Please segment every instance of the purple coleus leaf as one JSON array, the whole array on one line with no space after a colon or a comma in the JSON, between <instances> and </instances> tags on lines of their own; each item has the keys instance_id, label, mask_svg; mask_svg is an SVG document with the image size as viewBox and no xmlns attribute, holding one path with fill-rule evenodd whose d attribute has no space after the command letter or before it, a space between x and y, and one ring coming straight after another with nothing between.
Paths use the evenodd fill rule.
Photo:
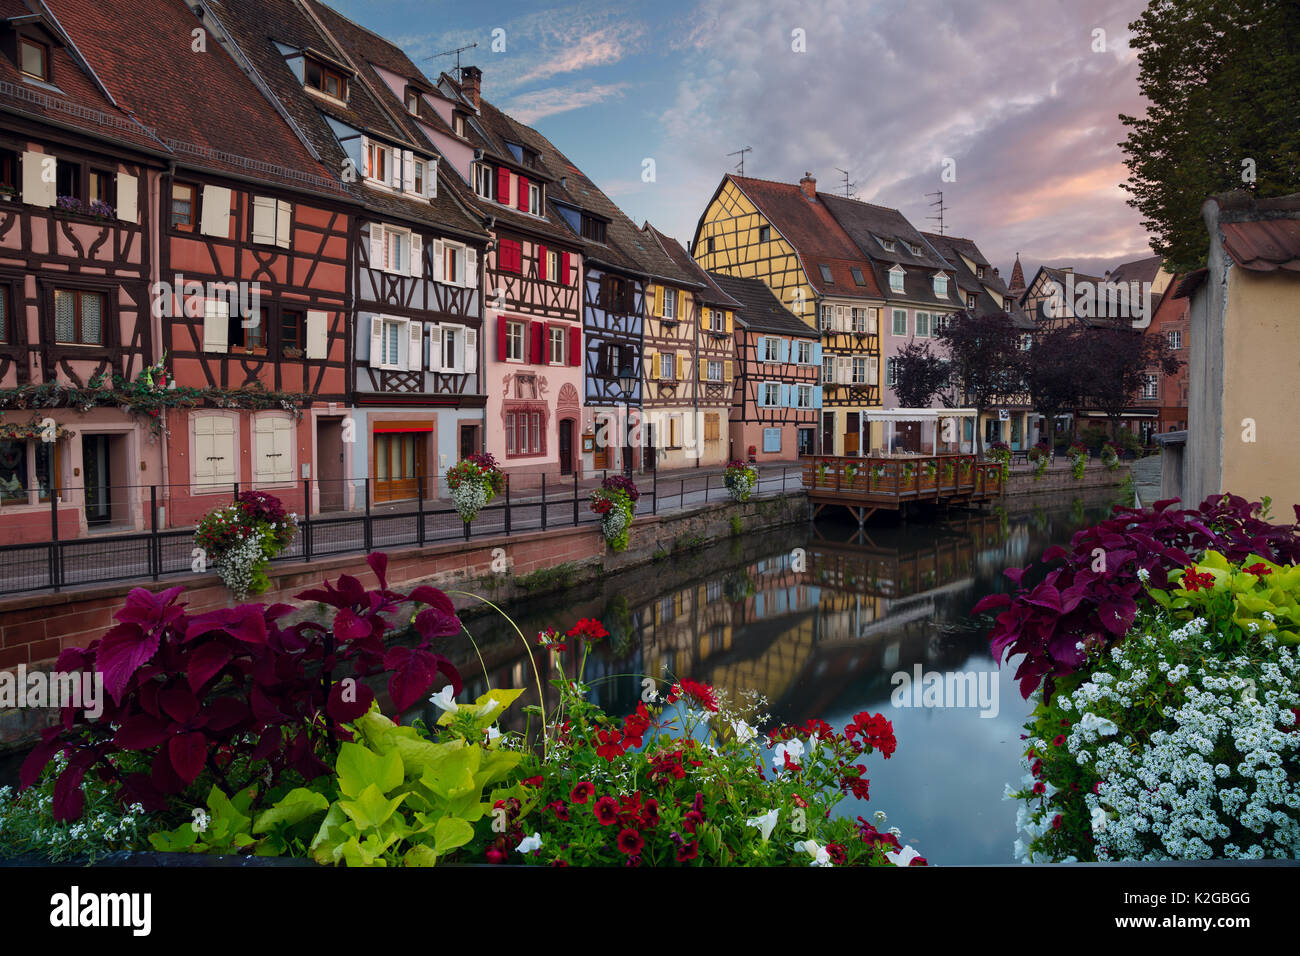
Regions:
<instances>
[{"instance_id":1,"label":"purple coleus leaf","mask_svg":"<svg viewBox=\"0 0 1300 956\"><path fill-rule=\"evenodd\" d=\"M462 691L462 683L458 672L444 656L422 649L405 647L391 648L384 659L384 668L392 672L388 684L389 694L398 713L404 712L428 694L440 671L450 683L456 695Z\"/></svg>"},{"instance_id":2,"label":"purple coleus leaf","mask_svg":"<svg viewBox=\"0 0 1300 956\"><path fill-rule=\"evenodd\" d=\"M356 720L369 711L374 698L374 692L367 684L355 678L350 678L337 682L331 687L327 700L326 709L331 719L338 723L349 723Z\"/></svg>"},{"instance_id":3,"label":"purple coleus leaf","mask_svg":"<svg viewBox=\"0 0 1300 956\"><path fill-rule=\"evenodd\" d=\"M197 732L188 732L175 735L168 741L167 752L176 775L187 785L193 783L202 771L207 751L207 740L204 734Z\"/></svg>"},{"instance_id":4,"label":"purple coleus leaf","mask_svg":"<svg viewBox=\"0 0 1300 956\"><path fill-rule=\"evenodd\" d=\"M103 676L104 686L115 701L119 703L133 675L142 664L151 659L158 649L162 633L155 630L145 630L137 623L120 623L108 631L98 645L96 663Z\"/></svg>"}]
</instances>

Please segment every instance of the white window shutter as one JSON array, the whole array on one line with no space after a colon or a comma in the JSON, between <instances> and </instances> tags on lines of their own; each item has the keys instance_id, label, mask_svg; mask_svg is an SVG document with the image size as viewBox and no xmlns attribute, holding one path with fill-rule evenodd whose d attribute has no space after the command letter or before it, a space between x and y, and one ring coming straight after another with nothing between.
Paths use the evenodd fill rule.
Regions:
<instances>
[{"instance_id":1,"label":"white window shutter","mask_svg":"<svg viewBox=\"0 0 1300 956\"><path fill-rule=\"evenodd\" d=\"M32 151L25 151L22 158L23 174L23 202L30 205L47 208L54 206L57 202L56 181L53 176L47 178L44 174L46 159L50 160L53 166L54 158L43 153Z\"/></svg>"},{"instance_id":2,"label":"white window shutter","mask_svg":"<svg viewBox=\"0 0 1300 956\"><path fill-rule=\"evenodd\" d=\"M202 190L202 207L200 225L200 232L205 235L223 238L228 237L231 208L231 192L229 188L206 184Z\"/></svg>"},{"instance_id":3,"label":"white window shutter","mask_svg":"<svg viewBox=\"0 0 1300 956\"><path fill-rule=\"evenodd\" d=\"M306 342L305 357L309 359L326 359L328 355L328 312L316 310L308 310L306 314Z\"/></svg>"},{"instance_id":4,"label":"white window shutter","mask_svg":"<svg viewBox=\"0 0 1300 956\"><path fill-rule=\"evenodd\" d=\"M361 138L362 170L363 177L368 178L372 177L371 163L370 156L369 140L364 134Z\"/></svg>"},{"instance_id":5,"label":"white window shutter","mask_svg":"<svg viewBox=\"0 0 1300 956\"><path fill-rule=\"evenodd\" d=\"M467 287L478 288L478 277L477 250L470 248L466 248L464 255L464 283Z\"/></svg>"},{"instance_id":6,"label":"white window shutter","mask_svg":"<svg viewBox=\"0 0 1300 956\"><path fill-rule=\"evenodd\" d=\"M253 201L253 230L252 241L261 244L274 244L276 240L275 236L277 209L276 201L271 197L254 196Z\"/></svg>"},{"instance_id":7,"label":"white window shutter","mask_svg":"<svg viewBox=\"0 0 1300 956\"><path fill-rule=\"evenodd\" d=\"M255 465L254 480L258 483L268 483L272 480L273 470L271 463L275 460L270 456L274 449L273 421L265 415L254 416L253 427L253 438L255 453Z\"/></svg>"},{"instance_id":8,"label":"white window shutter","mask_svg":"<svg viewBox=\"0 0 1300 956\"><path fill-rule=\"evenodd\" d=\"M409 328L408 369L416 371L423 369L423 348L424 334L423 323L418 321L410 321Z\"/></svg>"},{"instance_id":9,"label":"white window shutter","mask_svg":"<svg viewBox=\"0 0 1300 956\"><path fill-rule=\"evenodd\" d=\"M425 198L436 198L437 194L437 177L439 165L436 159L427 162L424 184L424 192Z\"/></svg>"},{"instance_id":10,"label":"white window shutter","mask_svg":"<svg viewBox=\"0 0 1300 956\"><path fill-rule=\"evenodd\" d=\"M274 480L278 483L294 481L293 465L294 461L293 449L294 433L294 424L289 419L276 417L273 421L273 428L275 456L273 467Z\"/></svg>"},{"instance_id":11,"label":"white window shutter","mask_svg":"<svg viewBox=\"0 0 1300 956\"><path fill-rule=\"evenodd\" d=\"M192 465L192 477L195 483L206 484L214 481L215 469L215 445L212 422L213 417L205 416L194 418L195 453Z\"/></svg>"},{"instance_id":12,"label":"white window shutter","mask_svg":"<svg viewBox=\"0 0 1300 956\"><path fill-rule=\"evenodd\" d=\"M415 186L414 165L414 157L412 151L405 149L402 153L402 162L403 170L402 185L404 190L409 192L414 191Z\"/></svg>"},{"instance_id":13,"label":"white window shutter","mask_svg":"<svg viewBox=\"0 0 1300 956\"><path fill-rule=\"evenodd\" d=\"M290 248L291 240L291 226L292 204L284 200L279 200L276 207L277 213L275 236L275 243L282 248Z\"/></svg>"},{"instance_id":14,"label":"white window shutter","mask_svg":"<svg viewBox=\"0 0 1300 956\"><path fill-rule=\"evenodd\" d=\"M370 268L384 270L387 265L387 245L385 240L383 224L378 223L370 223Z\"/></svg>"},{"instance_id":15,"label":"white window shutter","mask_svg":"<svg viewBox=\"0 0 1300 956\"><path fill-rule=\"evenodd\" d=\"M433 273L433 279L437 282L445 282L444 266L445 244L443 240L435 238L432 245Z\"/></svg>"},{"instance_id":16,"label":"white window shutter","mask_svg":"<svg viewBox=\"0 0 1300 956\"><path fill-rule=\"evenodd\" d=\"M442 325L432 322L428 327L428 343L429 353L427 367L429 371L447 371L451 370L443 365Z\"/></svg>"},{"instance_id":17,"label":"white window shutter","mask_svg":"<svg viewBox=\"0 0 1300 956\"><path fill-rule=\"evenodd\" d=\"M119 171L116 175L117 219L127 222L138 223L138 181L137 177Z\"/></svg>"},{"instance_id":18,"label":"white window shutter","mask_svg":"<svg viewBox=\"0 0 1300 956\"><path fill-rule=\"evenodd\" d=\"M217 300L205 300L204 309L203 350L207 352L224 353L228 351L229 311L229 302Z\"/></svg>"},{"instance_id":19,"label":"white window shutter","mask_svg":"<svg viewBox=\"0 0 1300 956\"><path fill-rule=\"evenodd\" d=\"M423 273L423 237L413 232L410 237L409 273L413 276L418 277L422 277Z\"/></svg>"},{"instance_id":20,"label":"white window shutter","mask_svg":"<svg viewBox=\"0 0 1300 956\"><path fill-rule=\"evenodd\" d=\"M383 363L383 318L378 315L372 315L371 322L369 362L371 367L380 368Z\"/></svg>"},{"instance_id":21,"label":"white window shutter","mask_svg":"<svg viewBox=\"0 0 1300 956\"><path fill-rule=\"evenodd\" d=\"M473 375L477 372L478 364L478 332L474 329L466 329L464 335L464 350L463 371Z\"/></svg>"},{"instance_id":22,"label":"white window shutter","mask_svg":"<svg viewBox=\"0 0 1300 956\"><path fill-rule=\"evenodd\" d=\"M872 357L868 357L867 362L867 384L872 385L878 384L878 362Z\"/></svg>"},{"instance_id":23,"label":"white window shutter","mask_svg":"<svg viewBox=\"0 0 1300 956\"><path fill-rule=\"evenodd\" d=\"M387 150L390 162L391 176L391 185L395 188L401 189L403 182L403 173L402 152L394 147Z\"/></svg>"},{"instance_id":24,"label":"white window shutter","mask_svg":"<svg viewBox=\"0 0 1300 956\"><path fill-rule=\"evenodd\" d=\"M205 415L194 419L195 437L195 459L192 464L193 476L196 484L213 484L235 481L235 437L232 419L224 415Z\"/></svg>"}]
</instances>

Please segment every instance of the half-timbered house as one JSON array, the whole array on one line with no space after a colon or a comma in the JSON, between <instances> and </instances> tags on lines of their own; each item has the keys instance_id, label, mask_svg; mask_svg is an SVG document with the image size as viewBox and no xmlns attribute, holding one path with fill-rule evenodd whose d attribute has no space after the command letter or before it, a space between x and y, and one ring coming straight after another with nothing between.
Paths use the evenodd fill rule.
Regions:
<instances>
[{"instance_id":1,"label":"half-timbered house","mask_svg":"<svg viewBox=\"0 0 1300 956\"><path fill-rule=\"evenodd\" d=\"M655 312L648 312L645 346L648 364L652 349L663 355L664 342L679 353L685 343L688 379L677 384L687 391L677 400L680 409L689 401L689 412L678 412L684 422L693 423L693 452L690 456L697 465L717 466L736 456L730 440L728 420L733 398L736 350L735 317L740 304L695 263L676 240L664 235L647 223L643 229L685 275L695 281L695 290L681 289L679 302L674 303L676 328L669 317L669 295L673 287L662 283L652 301ZM664 390L663 372L671 370L673 364L656 358L659 368L658 387ZM648 333L653 323L657 322L658 338Z\"/></svg>"},{"instance_id":2,"label":"half-timbered house","mask_svg":"<svg viewBox=\"0 0 1300 956\"><path fill-rule=\"evenodd\" d=\"M880 309L884 301L869 261L831 213L811 174L795 185L730 175L725 176L701 217L692 244L692 255L707 271L764 281L783 305L812 329L821 329L824 398L816 451L823 454L859 454L867 449L862 436L865 411L880 407Z\"/></svg>"},{"instance_id":3,"label":"half-timbered house","mask_svg":"<svg viewBox=\"0 0 1300 956\"><path fill-rule=\"evenodd\" d=\"M709 276L737 305L735 314L734 359L735 376L729 428L731 457L754 461L790 460L815 451L817 428L825 391L821 378L823 345L816 332L782 305L768 287L759 280L734 277L715 272Z\"/></svg>"},{"instance_id":4,"label":"half-timbered house","mask_svg":"<svg viewBox=\"0 0 1300 956\"><path fill-rule=\"evenodd\" d=\"M223 0L236 15L243 42L313 148L328 166L337 167L361 207L350 243L353 350L349 386L354 449L347 488L368 487L372 502L389 502L446 492L438 477L463 456L483 449L482 306L480 272L489 233L457 195L439 155L418 124L431 110L423 101L433 88L396 47L322 5L294 0L273 0L268 4Z\"/></svg>"},{"instance_id":5,"label":"half-timbered house","mask_svg":"<svg viewBox=\"0 0 1300 956\"><path fill-rule=\"evenodd\" d=\"M63 25L47 12L36 12L17 0L0 1L0 296L0 534L7 543L48 540L55 527L65 539L94 528L140 528L149 518L148 486L163 481L162 449L146 417L127 414L108 398L115 379L132 383L156 359L157 343L149 302L155 208L151 200L161 166L154 137L120 108Z\"/></svg>"}]
</instances>

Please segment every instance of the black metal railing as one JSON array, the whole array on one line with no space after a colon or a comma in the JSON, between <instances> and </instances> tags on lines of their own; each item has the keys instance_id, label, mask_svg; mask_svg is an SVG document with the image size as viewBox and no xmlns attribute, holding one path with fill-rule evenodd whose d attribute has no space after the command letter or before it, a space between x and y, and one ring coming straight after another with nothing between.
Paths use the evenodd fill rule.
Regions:
<instances>
[{"instance_id":1,"label":"black metal railing","mask_svg":"<svg viewBox=\"0 0 1300 956\"><path fill-rule=\"evenodd\" d=\"M383 501L392 486L369 479L324 482L314 479L264 489L282 499L287 511L296 513L298 533L275 561L305 561L325 557L598 523L601 518L587 507L590 491L615 470L588 476L509 475L502 493L483 508L472 523L464 523L453 504L443 475L411 481L411 497ZM0 594L65 589L121 581L148 580L200 570L194 525L163 524L165 487L137 485L90 489L94 501L110 501L115 509L140 513L129 529L90 526L76 536L65 533L71 515L81 525L86 488L54 488L49 497L50 533L48 540L0 545ZM635 476L640 494L636 513L644 515L682 510L729 498L721 470L665 475L653 472ZM801 472L797 466L760 466L755 496L768 497L802 489ZM171 498L172 507L185 506L201 514L248 490L236 483L195 496L192 486L183 486L185 495ZM7 508L0 505L0 539L4 536Z\"/></svg>"}]
</instances>

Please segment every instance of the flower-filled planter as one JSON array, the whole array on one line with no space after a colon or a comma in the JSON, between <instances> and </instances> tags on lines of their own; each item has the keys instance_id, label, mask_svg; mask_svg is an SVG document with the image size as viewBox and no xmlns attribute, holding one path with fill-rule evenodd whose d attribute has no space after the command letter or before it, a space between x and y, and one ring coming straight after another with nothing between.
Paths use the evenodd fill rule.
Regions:
<instances>
[{"instance_id":1,"label":"flower-filled planter","mask_svg":"<svg viewBox=\"0 0 1300 956\"><path fill-rule=\"evenodd\" d=\"M1051 454L1050 447L1044 442L1040 441L1030 449L1027 456L1030 463L1034 464L1034 479L1038 480L1044 475L1050 462Z\"/></svg>"},{"instance_id":2,"label":"flower-filled planter","mask_svg":"<svg viewBox=\"0 0 1300 956\"><path fill-rule=\"evenodd\" d=\"M481 510L503 490L505 478L492 454L482 453L473 455L461 460L445 473L453 502L463 522L467 524L473 521Z\"/></svg>"},{"instance_id":3,"label":"flower-filled planter","mask_svg":"<svg viewBox=\"0 0 1300 956\"><path fill-rule=\"evenodd\" d=\"M846 481L849 488L853 489L855 481L861 469L857 463L850 462L845 466L844 475Z\"/></svg>"},{"instance_id":4,"label":"flower-filled planter","mask_svg":"<svg viewBox=\"0 0 1300 956\"><path fill-rule=\"evenodd\" d=\"M1100 461L1107 470L1112 472L1117 470L1120 465L1120 460L1118 450L1115 445L1110 442L1107 442L1102 445L1100 452Z\"/></svg>"},{"instance_id":5,"label":"flower-filled planter","mask_svg":"<svg viewBox=\"0 0 1300 956\"><path fill-rule=\"evenodd\" d=\"M1067 452L1072 464L1072 476L1076 481L1083 478L1088 456L1088 449L1082 442L1074 441L1069 446Z\"/></svg>"},{"instance_id":6,"label":"flower-filled planter","mask_svg":"<svg viewBox=\"0 0 1300 956\"><path fill-rule=\"evenodd\" d=\"M1009 445L1001 441L995 441L989 446L989 450L987 454L988 459L999 464L1001 468L1002 478L1005 480L1008 476L1011 457L1011 450Z\"/></svg>"},{"instance_id":7,"label":"flower-filled planter","mask_svg":"<svg viewBox=\"0 0 1300 956\"><path fill-rule=\"evenodd\" d=\"M724 484L733 501L742 502L748 500L757 484L758 475L755 468L739 460L728 461L724 474Z\"/></svg>"},{"instance_id":8,"label":"flower-filled planter","mask_svg":"<svg viewBox=\"0 0 1300 956\"><path fill-rule=\"evenodd\" d=\"M600 488L593 490L590 497L590 505L593 512L601 516L601 527L603 536L612 549L617 552L625 551L629 542L631 526L639 493L633 481L622 476L611 476L604 479Z\"/></svg>"},{"instance_id":9,"label":"flower-filled planter","mask_svg":"<svg viewBox=\"0 0 1300 956\"><path fill-rule=\"evenodd\" d=\"M263 592L270 585L267 571L271 559L288 547L297 531L296 514L287 514L278 498L265 492L247 491L240 493L234 503L208 513L198 524L194 540L202 553L203 565L213 567L238 600Z\"/></svg>"}]
</instances>

